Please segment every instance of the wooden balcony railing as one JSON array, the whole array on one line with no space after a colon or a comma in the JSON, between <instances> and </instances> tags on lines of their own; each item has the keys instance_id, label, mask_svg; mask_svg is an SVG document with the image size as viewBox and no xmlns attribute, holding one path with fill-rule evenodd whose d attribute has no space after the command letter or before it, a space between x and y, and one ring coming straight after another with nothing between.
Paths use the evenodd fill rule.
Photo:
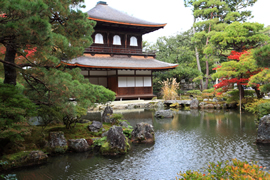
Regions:
<instances>
[{"instance_id":1,"label":"wooden balcony railing","mask_svg":"<svg viewBox=\"0 0 270 180\"><path fill-rule=\"evenodd\" d=\"M138 49L124 48L108 47L104 47L92 46L84 49L86 53L103 54L119 54L136 55L151 56L155 56L155 53L153 52L143 52L142 49Z\"/></svg>"}]
</instances>

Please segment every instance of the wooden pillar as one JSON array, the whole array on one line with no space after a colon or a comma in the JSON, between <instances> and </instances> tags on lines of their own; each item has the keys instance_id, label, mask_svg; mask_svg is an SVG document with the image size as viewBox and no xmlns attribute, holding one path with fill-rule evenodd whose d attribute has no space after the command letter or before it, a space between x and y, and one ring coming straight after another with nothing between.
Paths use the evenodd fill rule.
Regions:
<instances>
[{"instance_id":1,"label":"wooden pillar","mask_svg":"<svg viewBox=\"0 0 270 180\"><path fill-rule=\"evenodd\" d=\"M151 94L153 94L153 82L152 69L151 72Z\"/></svg>"},{"instance_id":2,"label":"wooden pillar","mask_svg":"<svg viewBox=\"0 0 270 180\"><path fill-rule=\"evenodd\" d=\"M125 34L125 48L127 48L127 34Z\"/></svg>"},{"instance_id":3,"label":"wooden pillar","mask_svg":"<svg viewBox=\"0 0 270 180\"><path fill-rule=\"evenodd\" d=\"M111 33L107 33L107 46L110 46L110 40L109 42L110 34Z\"/></svg>"}]
</instances>

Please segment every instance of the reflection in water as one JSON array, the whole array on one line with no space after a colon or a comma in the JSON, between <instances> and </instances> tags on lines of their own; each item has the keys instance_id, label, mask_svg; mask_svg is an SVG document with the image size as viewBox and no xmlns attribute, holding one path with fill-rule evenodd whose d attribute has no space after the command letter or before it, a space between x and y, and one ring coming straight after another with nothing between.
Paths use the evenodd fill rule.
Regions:
<instances>
[{"instance_id":1,"label":"reflection in water","mask_svg":"<svg viewBox=\"0 0 270 180\"><path fill-rule=\"evenodd\" d=\"M238 111L227 111L219 110L203 111L193 110L191 111L183 111L175 112L174 118L162 119L155 119L153 111L135 112L122 112L124 116L133 126L137 123L142 122L153 124L155 131L156 140L155 144L132 145L132 148L128 154L124 156L114 157L105 157L91 153L67 154L60 156L51 158L49 163L45 165L22 170L14 171L19 179L174 179L179 171L184 171L189 169L194 170L201 168L211 161L223 161L229 159L236 158L242 160L259 160L261 165L270 167L270 146L263 146L254 144L256 137L256 128L253 115L243 112L240 116Z\"/></svg>"}]
</instances>

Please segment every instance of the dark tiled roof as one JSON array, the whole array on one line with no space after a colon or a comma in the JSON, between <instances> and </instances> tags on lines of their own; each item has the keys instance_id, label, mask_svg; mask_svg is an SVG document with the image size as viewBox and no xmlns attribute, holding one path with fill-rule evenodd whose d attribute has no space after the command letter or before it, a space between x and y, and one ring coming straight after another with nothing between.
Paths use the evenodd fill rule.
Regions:
<instances>
[{"instance_id":1,"label":"dark tiled roof","mask_svg":"<svg viewBox=\"0 0 270 180\"><path fill-rule=\"evenodd\" d=\"M122 22L120 23L125 23L133 25L152 26L158 26L163 27L167 24L163 24L150 22L136 18L132 16L126 14L122 12L112 8L110 6L102 4L97 4L95 7L87 12L89 16L90 19L104 21L108 21L117 23Z\"/></svg>"},{"instance_id":2,"label":"dark tiled roof","mask_svg":"<svg viewBox=\"0 0 270 180\"><path fill-rule=\"evenodd\" d=\"M178 66L177 64L173 64L160 61L150 57L147 58L135 56L137 57L130 57L123 55L116 55L112 57L109 55L97 55L93 56L86 54L87 55L83 56L67 61L62 61L63 63L68 65L69 66L87 67L90 68L97 68L118 69L144 69L161 70L172 69Z\"/></svg>"}]
</instances>

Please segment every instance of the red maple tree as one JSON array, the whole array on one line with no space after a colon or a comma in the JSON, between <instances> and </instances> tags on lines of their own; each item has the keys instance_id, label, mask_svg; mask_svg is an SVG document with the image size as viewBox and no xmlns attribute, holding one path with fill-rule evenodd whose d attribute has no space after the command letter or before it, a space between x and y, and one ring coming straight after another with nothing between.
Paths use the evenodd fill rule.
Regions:
<instances>
[{"instance_id":1,"label":"red maple tree","mask_svg":"<svg viewBox=\"0 0 270 180\"><path fill-rule=\"evenodd\" d=\"M238 89L241 90L242 98L244 97L244 90L243 85L247 85L249 81L250 78L254 75L262 71L262 68L258 68L255 70L251 70L253 71L248 70L239 77L233 77L225 76L220 78L218 84L214 85L215 89L223 88L222 89L222 92L217 93L217 95L220 95L223 92L225 92L229 89L234 87L234 84L237 84ZM231 53L228 57L229 60L235 60L241 63L240 57L244 54L250 54L250 52L245 51L241 52L231 51ZM254 89L256 93L258 98L262 98L260 97L262 96L259 90L259 85L257 84L253 86L253 90ZM213 70L217 70L221 68L222 66L220 65L215 68L213 68Z\"/></svg>"}]
</instances>

